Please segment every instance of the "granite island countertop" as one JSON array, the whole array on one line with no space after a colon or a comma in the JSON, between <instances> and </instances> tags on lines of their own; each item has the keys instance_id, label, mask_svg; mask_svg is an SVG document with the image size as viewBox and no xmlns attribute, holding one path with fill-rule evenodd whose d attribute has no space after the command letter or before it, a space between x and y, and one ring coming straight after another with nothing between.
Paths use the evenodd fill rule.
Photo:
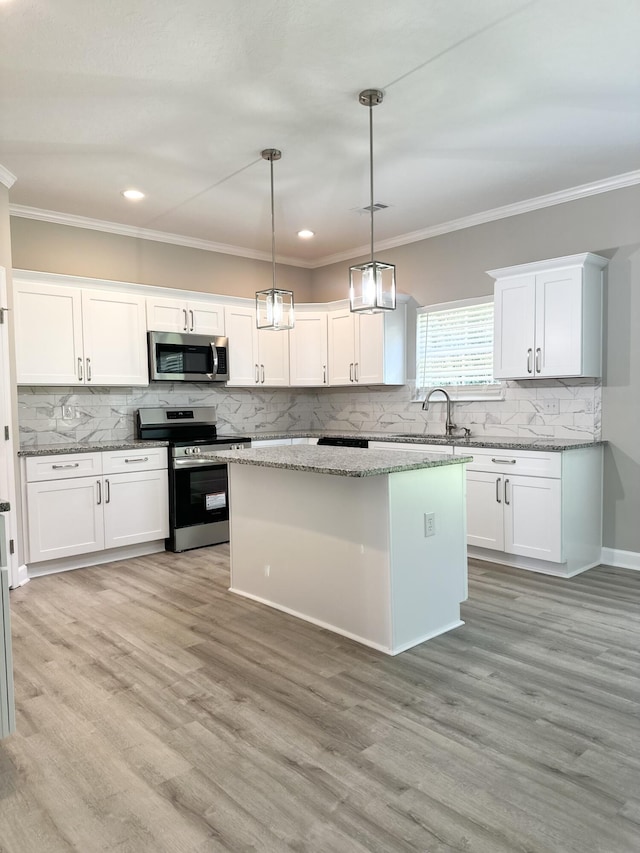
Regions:
<instances>
[{"instance_id":1,"label":"granite island countertop","mask_svg":"<svg viewBox=\"0 0 640 853\"><path fill-rule=\"evenodd\" d=\"M352 477L368 477L418 469L438 467L471 461L471 457L455 456L445 456L437 454L381 450L307 445L296 445L240 450L227 450L216 453L203 454L203 458L263 467L282 468L291 470Z\"/></svg>"},{"instance_id":2,"label":"granite island countertop","mask_svg":"<svg viewBox=\"0 0 640 853\"><path fill-rule=\"evenodd\" d=\"M165 440L132 440L120 440L109 442L97 442L75 443L67 445L62 444L30 446L23 446L18 453L19 457L54 455L64 455L76 453L82 453L136 449L148 447L166 447L170 443Z\"/></svg>"}]
</instances>

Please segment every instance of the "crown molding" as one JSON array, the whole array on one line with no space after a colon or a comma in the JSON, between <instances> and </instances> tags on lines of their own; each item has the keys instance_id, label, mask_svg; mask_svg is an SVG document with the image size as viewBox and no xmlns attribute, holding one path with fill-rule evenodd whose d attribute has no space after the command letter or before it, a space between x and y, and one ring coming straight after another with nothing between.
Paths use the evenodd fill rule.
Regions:
<instances>
[{"instance_id":1,"label":"crown molding","mask_svg":"<svg viewBox=\"0 0 640 853\"><path fill-rule=\"evenodd\" d=\"M9 190L17 180L16 176L11 173L8 169L0 164L0 182Z\"/></svg>"},{"instance_id":2,"label":"crown molding","mask_svg":"<svg viewBox=\"0 0 640 853\"><path fill-rule=\"evenodd\" d=\"M460 230L576 200L590 196L640 184L640 170L635 170L623 174L470 215L385 240L376 241L376 250L380 251L394 248ZM103 232L247 258L271 262L271 254L242 247L148 229L20 205L9 205L10 215ZM369 255L370 245L364 245L310 261L284 256L276 256L277 263L308 269L314 269L345 261L349 261ZM12 174L0 165L0 181L10 187L16 179ZM12 182L6 183L5 177Z\"/></svg>"},{"instance_id":3,"label":"crown molding","mask_svg":"<svg viewBox=\"0 0 640 853\"><path fill-rule=\"evenodd\" d=\"M13 204L9 206L10 216L31 219L119 235L139 239L143 239L212 252L232 255L250 259L271 262L272 258L270 253L250 249L211 241L117 223L19 205ZM311 269L311 263L295 258L276 255L277 263Z\"/></svg>"},{"instance_id":4,"label":"crown molding","mask_svg":"<svg viewBox=\"0 0 640 853\"><path fill-rule=\"evenodd\" d=\"M449 233L517 215L576 200L590 196L640 184L640 170L635 170L620 175L492 209L474 214L385 240L380 241L376 240L376 251L390 249ZM313 262L313 268L316 268L369 255L371 246L365 245L333 255L320 258Z\"/></svg>"}]
</instances>

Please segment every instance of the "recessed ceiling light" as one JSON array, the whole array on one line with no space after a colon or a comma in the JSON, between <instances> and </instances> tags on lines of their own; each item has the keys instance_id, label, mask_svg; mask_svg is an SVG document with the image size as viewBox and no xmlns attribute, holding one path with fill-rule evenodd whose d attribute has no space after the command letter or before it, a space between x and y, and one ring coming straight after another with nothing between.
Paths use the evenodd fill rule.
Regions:
<instances>
[{"instance_id":1,"label":"recessed ceiling light","mask_svg":"<svg viewBox=\"0 0 640 853\"><path fill-rule=\"evenodd\" d=\"M145 197L144 193L138 190L134 189L129 189L122 191L122 195L126 198L130 200L139 200Z\"/></svg>"},{"instance_id":2,"label":"recessed ceiling light","mask_svg":"<svg viewBox=\"0 0 640 853\"><path fill-rule=\"evenodd\" d=\"M301 238L306 239L310 238L314 236L314 232L310 230L306 229L304 229L297 232L297 235Z\"/></svg>"}]
</instances>

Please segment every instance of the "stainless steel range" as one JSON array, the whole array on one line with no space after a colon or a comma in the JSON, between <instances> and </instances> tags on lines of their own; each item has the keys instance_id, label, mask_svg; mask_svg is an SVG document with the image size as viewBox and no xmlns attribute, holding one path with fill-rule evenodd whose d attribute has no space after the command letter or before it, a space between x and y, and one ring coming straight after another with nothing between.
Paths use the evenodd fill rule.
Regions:
<instances>
[{"instance_id":1,"label":"stainless steel range","mask_svg":"<svg viewBox=\"0 0 640 853\"><path fill-rule=\"evenodd\" d=\"M170 535L166 542L166 549L177 552L229 541L229 503L227 466L206 458L205 453L213 450L238 449L250 445L250 438L217 436L215 407L178 408L140 408L137 413L137 437L143 440L169 440L169 491Z\"/></svg>"}]
</instances>

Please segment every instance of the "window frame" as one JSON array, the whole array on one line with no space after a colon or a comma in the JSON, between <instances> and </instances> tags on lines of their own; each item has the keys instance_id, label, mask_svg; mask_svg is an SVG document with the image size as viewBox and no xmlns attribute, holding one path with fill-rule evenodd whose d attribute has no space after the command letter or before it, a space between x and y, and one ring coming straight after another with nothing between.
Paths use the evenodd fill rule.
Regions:
<instances>
[{"instance_id":1,"label":"window frame","mask_svg":"<svg viewBox=\"0 0 640 853\"><path fill-rule=\"evenodd\" d=\"M419 324L421 315L465 308L483 304L494 303L493 295L474 297L422 306L416 309L416 355L415 359L416 375L415 402L424 402L429 391L436 387L443 387L454 401L485 401L505 399L505 385L503 381L497 380L490 384L450 385L439 385L424 387L418 385L420 346ZM432 399L436 401L444 396L440 395Z\"/></svg>"}]
</instances>

